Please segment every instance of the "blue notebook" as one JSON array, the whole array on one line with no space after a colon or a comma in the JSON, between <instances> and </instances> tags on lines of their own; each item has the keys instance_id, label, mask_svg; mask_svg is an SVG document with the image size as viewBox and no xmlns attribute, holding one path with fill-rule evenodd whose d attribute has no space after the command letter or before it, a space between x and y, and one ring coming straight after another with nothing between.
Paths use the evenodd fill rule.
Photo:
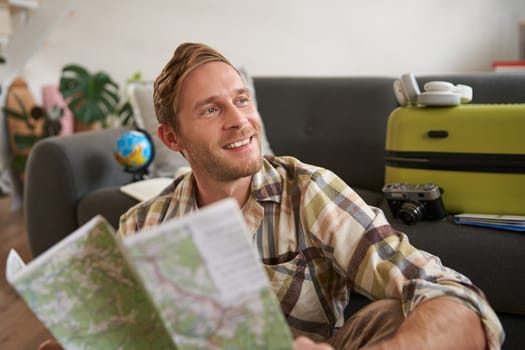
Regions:
<instances>
[{"instance_id":1,"label":"blue notebook","mask_svg":"<svg viewBox=\"0 0 525 350\"><path fill-rule=\"evenodd\" d=\"M463 214L458 214L454 216L454 222L458 224L472 225L477 226L501 229L516 231L525 231L525 216L507 215L474 214L465 213Z\"/></svg>"}]
</instances>

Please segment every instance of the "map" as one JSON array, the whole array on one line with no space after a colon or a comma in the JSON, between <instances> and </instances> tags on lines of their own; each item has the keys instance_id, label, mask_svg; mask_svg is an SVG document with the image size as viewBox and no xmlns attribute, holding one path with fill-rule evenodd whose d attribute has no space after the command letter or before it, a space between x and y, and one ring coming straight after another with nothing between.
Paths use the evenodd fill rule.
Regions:
<instances>
[{"instance_id":1,"label":"map","mask_svg":"<svg viewBox=\"0 0 525 350\"><path fill-rule=\"evenodd\" d=\"M293 340L276 298L270 288L266 275L248 236L239 208L233 200L225 200L182 218L165 223L122 241L117 239L111 226L101 217L95 218L26 266L13 250L8 258L6 276L25 301L66 349L291 349Z\"/></svg>"},{"instance_id":2,"label":"map","mask_svg":"<svg viewBox=\"0 0 525 350\"><path fill-rule=\"evenodd\" d=\"M21 271L11 281L15 288L38 317L61 343L67 349L176 349L156 310L138 279L136 279L119 248L115 235L107 222L101 218L97 218L63 241ZM17 257L9 256L7 266L12 261Z\"/></svg>"},{"instance_id":3,"label":"map","mask_svg":"<svg viewBox=\"0 0 525 350\"><path fill-rule=\"evenodd\" d=\"M291 349L291 336L280 310L277 300L269 287L265 273L261 265L257 262L253 248L236 221L240 219L231 213L226 212L217 216L212 220L191 220L174 222L136 236L126 242L129 253L161 313L164 322L174 335L174 340L181 349Z\"/></svg>"}]
</instances>

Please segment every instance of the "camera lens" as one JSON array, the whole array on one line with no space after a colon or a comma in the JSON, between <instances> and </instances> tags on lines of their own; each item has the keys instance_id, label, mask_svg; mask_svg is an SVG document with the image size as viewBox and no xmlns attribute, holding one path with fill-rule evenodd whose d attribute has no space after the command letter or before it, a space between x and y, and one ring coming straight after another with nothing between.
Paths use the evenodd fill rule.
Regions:
<instances>
[{"instance_id":1,"label":"camera lens","mask_svg":"<svg viewBox=\"0 0 525 350\"><path fill-rule=\"evenodd\" d=\"M398 216L405 224L409 225L414 224L421 220L423 216L424 210L424 204L416 201L407 201L402 204L398 212Z\"/></svg>"}]
</instances>

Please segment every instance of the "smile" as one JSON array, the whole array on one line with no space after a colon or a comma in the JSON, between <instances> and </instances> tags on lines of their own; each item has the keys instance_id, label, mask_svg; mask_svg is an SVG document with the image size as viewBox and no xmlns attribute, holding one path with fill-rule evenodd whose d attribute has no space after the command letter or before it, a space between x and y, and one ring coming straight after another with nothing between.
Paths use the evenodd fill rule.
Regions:
<instances>
[{"instance_id":1,"label":"smile","mask_svg":"<svg viewBox=\"0 0 525 350\"><path fill-rule=\"evenodd\" d=\"M247 139L239 141L229 144L223 147L226 149L228 149L230 150L244 146L249 144L251 138L247 138Z\"/></svg>"}]
</instances>

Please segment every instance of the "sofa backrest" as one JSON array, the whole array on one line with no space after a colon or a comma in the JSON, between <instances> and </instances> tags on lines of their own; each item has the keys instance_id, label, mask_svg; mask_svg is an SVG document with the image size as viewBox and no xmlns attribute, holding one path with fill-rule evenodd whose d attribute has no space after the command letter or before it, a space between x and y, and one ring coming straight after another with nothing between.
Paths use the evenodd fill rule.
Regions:
<instances>
[{"instance_id":1,"label":"sofa backrest","mask_svg":"<svg viewBox=\"0 0 525 350\"><path fill-rule=\"evenodd\" d=\"M354 188L376 191L380 191L384 182L384 155L386 123L391 111L398 106L393 90L393 82L398 78L392 77L255 77L254 81L259 109L273 151L278 155L292 155L305 162L325 167L333 171ZM479 73L416 76L421 92L426 81L443 80L458 84L470 85L473 89L473 103L525 103L525 74L483 72Z\"/></svg>"},{"instance_id":2,"label":"sofa backrest","mask_svg":"<svg viewBox=\"0 0 525 350\"><path fill-rule=\"evenodd\" d=\"M258 107L265 126L270 144L275 154L295 156L302 161L327 168L333 171L353 187L357 188L380 191L384 180L384 161L385 127L388 116L397 105L393 89L394 78L370 77L326 78L260 77L254 79Z\"/></svg>"}]
</instances>

